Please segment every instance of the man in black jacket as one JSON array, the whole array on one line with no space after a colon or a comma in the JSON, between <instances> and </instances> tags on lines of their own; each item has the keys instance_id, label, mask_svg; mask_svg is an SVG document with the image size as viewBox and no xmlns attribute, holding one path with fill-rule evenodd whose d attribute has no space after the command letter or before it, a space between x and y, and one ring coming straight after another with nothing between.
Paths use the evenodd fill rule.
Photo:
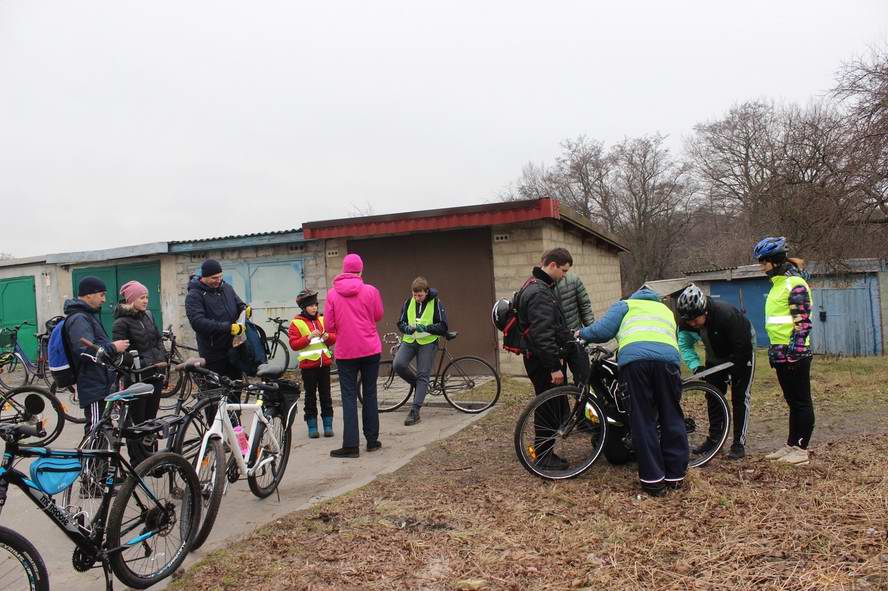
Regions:
<instances>
[{"instance_id":1,"label":"man in black jacket","mask_svg":"<svg viewBox=\"0 0 888 591\"><path fill-rule=\"evenodd\" d=\"M213 259L207 259L201 264L201 277L193 277L189 284L185 304L187 317L195 333L200 356L206 360L206 368L232 379L242 379L242 372L230 363L228 354L233 347L233 337L243 334L245 327L237 321L246 304L240 299L231 286L223 280L223 273L220 263Z\"/></svg>"},{"instance_id":2,"label":"man in black jacket","mask_svg":"<svg viewBox=\"0 0 888 591\"><path fill-rule=\"evenodd\" d=\"M734 437L728 456L732 459L744 458L750 405L751 385L754 378L755 362L755 332L750 322L742 312L729 303L705 296L697 286L691 284L677 297L676 306L681 322L678 338L680 352L686 364L695 373L704 369L694 348L695 343L702 339L706 353L705 369L730 361L734 364L730 369L706 377L706 381L727 395L727 384L730 377ZM718 443L709 438L694 453L706 452L705 446L714 446ZM711 431L716 432L723 426L710 422ZM715 412L710 412L710 417L716 416Z\"/></svg>"}]
</instances>

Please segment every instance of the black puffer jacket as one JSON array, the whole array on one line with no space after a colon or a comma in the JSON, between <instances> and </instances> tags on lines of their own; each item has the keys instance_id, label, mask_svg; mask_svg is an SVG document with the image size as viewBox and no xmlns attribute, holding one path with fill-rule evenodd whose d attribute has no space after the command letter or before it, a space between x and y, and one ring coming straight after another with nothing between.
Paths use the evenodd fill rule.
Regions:
<instances>
[{"instance_id":1,"label":"black puffer jacket","mask_svg":"<svg viewBox=\"0 0 888 591\"><path fill-rule=\"evenodd\" d=\"M564 318L554 287L554 280L539 267L534 267L532 279L521 292L518 304L518 317L520 326L527 330L528 347L530 355L537 357L543 365L553 371L561 370L561 360L565 346L572 338Z\"/></svg>"},{"instance_id":2,"label":"black puffer jacket","mask_svg":"<svg viewBox=\"0 0 888 591\"><path fill-rule=\"evenodd\" d=\"M129 351L138 351L142 367L166 361L166 351L162 343L162 337L153 320L148 313L137 311L130 305L120 304L115 310L115 320L112 327L112 340L122 340L126 339L130 341Z\"/></svg>"},{"instance_id":3,"label":"black puffer jacket","mask_svg":"<svg viewBox=\"0 0 888 591\"><path fill-rule=\"evenodd\" d=\"M705 326L699 331L703 341L706 353L706 366L713 366L727 361L731 361L738 365L743 364L753 357L755 344L753 327L747 317L738 309L729 303L708 297L707 318Z\"/></svg>"},{"instance_id":4,"label":"black puffer jacket","mask_svg":"<svg viewBox=\"0 0 888 591\"><path fill-rule=\"evenodd\" d=\"M185 304L187 317L195 333L200 356L209 362L227 359L227 353L232 347L231 325L236 322L241 312L246 306L231 286L223 281L218 288L212 288L200 282L199 278L194 276L189 283Z\"/></svg>"}]
</instances>

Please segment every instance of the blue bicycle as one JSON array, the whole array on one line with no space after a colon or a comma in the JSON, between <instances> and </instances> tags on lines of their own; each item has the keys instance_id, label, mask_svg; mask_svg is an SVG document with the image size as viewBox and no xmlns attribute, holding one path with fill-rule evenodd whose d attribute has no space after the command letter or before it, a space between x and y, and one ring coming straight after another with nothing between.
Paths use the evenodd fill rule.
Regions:
<instances>
[{"instance_id":1,"label":"blue bicycle","mask_svg":"<svg viewBox=\"0 0 888 591\"><path fill-rule=\"evenodd\" d=\"M110 449L55 450L43 447L22 447L19 442L30 437L42 437L42 427L38 421L14 424L0 424L0 436L6 443L0 474L0 511L5 506L9 484L15 485L62 530L75 546L72 562L76 571L83 572L100 566L104 572L107 591L113 590L112 572L122 582L132 588L144 589L171 575L185 559L198 528L201 506L198 478L191 464L181 456L169 452L155 454L134 468L120 453L125 431L111 440ZM0 527L0 588L44 591L50 588L45 563L32 543L11 529ZM101 466L102 476L92 479L102 488L93 491L81 489L81 497L101 498L98 508L91 514L74 505L59 504L53 497L71 488L89 465ZM138 383L109 397L108 401L126 403L153 392L153 386ZM25 400L28 417L37 417L43 410L43 401L36 395ZM30 464L30 475L20 471L14 466L24 458L37 458ZM124 413L116 428L125 424Z\"/></svg>"},{"instance_id":2,"label":"blue bicycle","mask_svg":"<svg viewBox=\"0 0 888 591\"><path fill-rule=\"evenodd\" d=\"M5 349L0 355L0 389L8 391L14 388L31 384L42 385L49 389L54 382L48 364L47 348L49 333L37 335L39 346L38 358L35 362L31 360L18 341L18 334L23 326L35 326L29 322L25 321L13 327L0 330L0 347Z\"/></svg>"}]
</instances>

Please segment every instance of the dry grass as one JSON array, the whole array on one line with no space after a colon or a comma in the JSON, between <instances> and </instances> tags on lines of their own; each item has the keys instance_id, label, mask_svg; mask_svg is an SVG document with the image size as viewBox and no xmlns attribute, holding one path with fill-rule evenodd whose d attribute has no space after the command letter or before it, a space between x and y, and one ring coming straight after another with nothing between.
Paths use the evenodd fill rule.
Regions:
<instances>
[{"instance_id":1,"label":"dry grass","mask_svg":"<svg viewBox=\"0 0 888 591\"><path fill-rule=\"evenodd\" d=\"M511 383L508 394L491 415L448 440L441 441L400 470L347 495L276 521L246 540L210 556L173 585L173 589L507 589L511 590L610 589L888 589L888 435L885 430L887 365L884 360L820 360L815 361L814 384L819 424L834 418L849 429L837 431L817 430L810 467L797 468L769 463L758 455L737 463L720 459L689 476L687 489L658 500L638 496L634 466L614 467L601 463L576 480L553 484L531 477L517 464L512 447L512 429L528 388ZM778 428L760 444L776 445L785 434L785 409L766 363L759 366L754 408L762 426L770 419ZM861 438L860 432L880 433Z\"/></svg>"}]
</instances>

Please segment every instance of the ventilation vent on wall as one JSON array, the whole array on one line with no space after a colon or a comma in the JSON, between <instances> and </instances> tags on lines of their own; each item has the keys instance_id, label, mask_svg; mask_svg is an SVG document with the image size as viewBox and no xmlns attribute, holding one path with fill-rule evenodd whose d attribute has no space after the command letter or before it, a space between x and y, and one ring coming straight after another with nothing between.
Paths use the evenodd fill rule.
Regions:
<instances>
[{"instance_id":1,"label":"ventilation vent on wall","mask_svg":"<svg viewBox=\"0 0 888 591\"><path fill-rule=\"evenodd\" d=\"M191 262L201 262L209 257L207 252L192 252L190 256Z\"/></svg>"},{"instance_id":2,"label":"ventilation vent on wall","mask_svg":"<svg viewBox=\"0 0 888 591\"><path fill-rule=\"evenodd\" d=\"M510 240L510 234L506 234L504 233L502 234L494 234L494 242L506 242Z\"/></svg>"},{"instance_id":3,"label":"ventilation vent on wall","mask_svg":"<svg viewBox=\"0 0 888 591\"><path fill-rule=\"evenodd\" d=\"M304 252L305 248L304 244L291 244L289 245L288 246L288 251L291 252Z\"/></svg>"},{"instance_id":4,"label":"ventilation vent on wall","mask_svg":"<svg viewBox=\"0 0 888 591\"><path fill-rule=\"evenodd\" d=\"M329 249L331 250L327 250L327 255L326 253L327 258L331 258L338 257L339 253L338 249Z\"/></svg>"}]
</instances>

